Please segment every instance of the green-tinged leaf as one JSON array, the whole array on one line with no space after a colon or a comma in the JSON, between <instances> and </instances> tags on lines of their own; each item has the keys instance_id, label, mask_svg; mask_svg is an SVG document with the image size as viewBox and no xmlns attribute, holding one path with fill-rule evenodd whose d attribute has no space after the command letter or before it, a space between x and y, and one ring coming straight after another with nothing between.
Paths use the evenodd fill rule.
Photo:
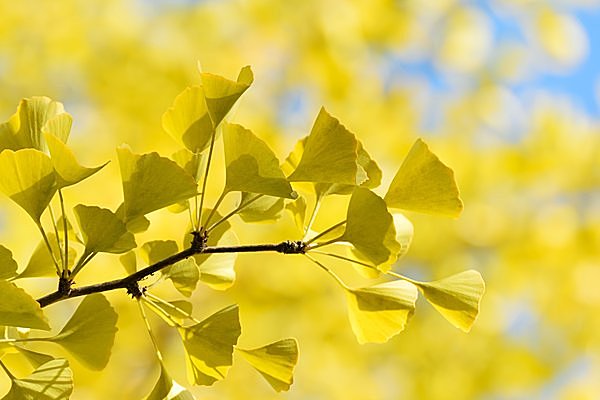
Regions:
<instances>
[{"instance_id":1,"label":"green-tinged leaf","mask_svg":"<svg viewBox=\"0 0 600 400\"><path fill-rule=\"evenodd\" d=\"M401 246L396 239L396 232L393 218L387 209L385 202L378 196L369 190L362 188L356 188L351 198L347 212L347 221L345 230L340 240L350 242L360 254L382 270L387 271L392 263L396 261L397 257L401 250Z\"/></svg>"},{"instance_id":2,"label":"green-tinged leaf","mask_svg":"<svg viewBox=\"0 0 600 400\"><path fill-rule=\"evenodd\" d=\"M290 181L301 181L327 183L336 183L352 185L359 185L367 179L366 172L360 168L357 159L358 143L355 136L322 108L306 141L303 153L297 167L292 174L288 177Z\"/></svg>"},{"instance_id":3,"label":"green-tinged leaf","mask_svg":"<svg viewBox=\"0 0 600 400\"><path fill-rule=\"evenodd\" d=\"M0 153L0 186L0 190L13 200L29 214L35 222L39 223L41 215L50 202L57 189L55 175L50 158L39 150L31 149L24 149L16 151L6 150Z\"/></svg>"},{"instance_id":4,"label":"green-tinged leaf","mask_svg":"<svg viewBox=\"0 0 600 400\"><path fill-rule=\"evenodd\" d=\"M122 146L117 149L123 184L124 198L123 214L126 222L138 217L194 196L197 192L197 185L193 177L171 160L154 153L140 155L132 153L128 147Z\"/></svg>"},{"instance_id":5,"label":"green-tinged leaf","mask_svg":"<svg viewBox=\"0 0 600 400\"><path fill-rule=\"evenodd\" d=\"M238 214L246 223L266 222L273 222L281 218L284 207L284 201L282 198L260 195L251 194L246 192L242 192L240 204L244 204L251 200L252 202L241 210ZM261 196L256 200L252 200L257 196Z\"/></svg>"},{"instance_id":6,"label":"green-tinged leaf","mask_svg":"<svg viewBox=\"0 0 600 400\"><path fill-rule=\"evenodd\" d=\"M129 251L119 257L119 261L120 261L123 267L128 274L132 274L136 272L137 270L137 259L136 255L134 251Z\"/></svg>"},{"instance_id":7,"label":"green-tinged leaf","mask_svg":"<svg viewBox=\"0 0 600 400\"><path fill-rule=\"evenodd\" d=\"M207 107L204 90L201 86L193 86L187 88L175 98L173 105L162 115L162 123L163 129L177 141L184 145L187 149L195 153L201 152L209 146L211 138L214 132L213 124Z\"/></svg>"},{"instance_id":8,"label":"green-tinged leaf","mask_svg":"<svg viewBox=\"0 0 600 400\"><path fill-rule=\"evenodd\" d=\"M189 258L182 260L167 268L163 269L163 275L172 281L175 288L182 294L187 297L191 296L196 287L200 277L200 273L193 257L189 257Z\"/></svg>"},{"instance_id":9,"label":"green-tinged leaf","mask_svg":"<svg viewBox=\"0 0 600 400\"><path fill-rule=\"evenodd\" d=\"M293 381L293 371L298 359L298 348L297 341L293 338L288 338L259 348L248 350L242 349L238 347L236 348L242 355L267 381L277 392L288 391Z\"/></svg>"},{"instance_id":10,"label":"green-tinged leaf","mask_svg":"<svg viewBox=\"0 0 600 400\"><path fill-rule=\"evenodd\" d=\"M76 184L91 176L102 169L108 162L100 166L93 168L84 167L79 164L73 152L62 141L52 134L46 134L45 137L51 156L51 160L57 175L57 186L60 188Z\"/></svg>"},{"instance_id":11,"label":"green-tinged leaf","mask_svg":"<svg viewBox=\"0 0 600 400\"><path fill-rule=\"evenodd\" d=\"M10 391L1 400L67 400L70 396L73 390L72 372L66 359L54 359L39 366L33 373L26 377L21 379L12 379L12 383Z\"/></svg>"},{"instance_id":12,"label":"green-tinged leaf","mask_svg":"<svg viewBox=\"0 0 600 400\"><path fill-rule=\"evenodd\" d=\"M127 220L126 225L128 231L135 234L139 233L144 232L150 227L150 221L143 215L138 216L133 218L134 219ZM121 218L121 213L120 215L117 209L117 215ZM119 208L123 210L125 208Z\"/></svg>"},{"instance_id":13,"label":"green-tinged leaf","mask_svg":"<svg viewBox=\"0 0 600 400\"><path fill-rule=\"evenodd\" d=\"M296 226L300 232L304 232L304 229L306 217L307 206L305 198L300 195L296 200L287 203L285 207L288 211L290 211L293 217Z\"/></svg>"},{"instance_id":14,"label":"green-tinged leaf","mask_svg":"<svg viewBox=\"0 0 600 400\"><path fill-rule=\"evenodd\" d=\"M60 345L85 366L94 370L101 370L108 364L117 329L116 324L118 316L106 298L101 294L97 293L86 296L59 334L49 340Z\"/></svg>"},{"instance_id":15,"label":"green-tinged leaf","mask_svg":"<svg viewBox=\"0 0 600 400\"><path fill-rule=\"evenodd\" d=\"M179 324L183 324L186 320L190 319L193 309L192 303L184 300L180 300L169 302L163 302L155 301L152 299L145 299L147 300L145 304L157 315L163 319L168 325L175 327ZM165 316L166 313L169 317ZM174 320L177 324L173 323Z\"/></svg>"},{"instance_id":16,"label":"green-tinged leaf","mask_svg":"<svg viewBox=\"0 0 600 400\"><path fill-rule=\"evenodd\" d=\"M57 273L52 256L44 240L41 240L33 252L26 267L17 277L18 279L25 278L48 277L56 277ZM65 251L58 245L58 242L54 233L48 233L47 235L55 260L61 260L61 253ZM77 250L69 245L69 254L68 264L69 270L73 266L77 257Z\"/></svg>"},{"instance_id":17,"label":"green-tinged leaf","mask_svg":"<svg viewBox=\"0 0 600 400\"><path fill-rule=\"evenodd\" d=\"M453 171L439 160L437 156L430 151L428 146L419 138L415 143L393 179L386 195L385 200L389 207L431 214L435 214L453 217L458 217L463 209L463 204L460 198Z\"/></svg>"},{"instance_id":18,"label":"green-tinged leaf","mask_svg":"<svg viewBox=\"0 0 600 400\"><path fill-rule=\"evenodd\" d=\"M218 126L223 119L231 109L240 96L250 87L254 79L251 67L247 66L242 68L238 76L237 81L232 81L220 76L208 73L201 73L202 84L206 100L206 104L214 126Z\"/></svg>"},{"instance_id":19,"label":"green-tinged leaf","mask_svg":"<svg viewBox=\"0 0 600 400\"><path fill-rule=\"evenodd\" d=\"M199 385L212 385L215 381L224 379L232 363L233 346L237 344L238 337L241 333L241 328L239 320L239 310L237 305L232 305L217 312L201 322L186 328L179 328L187 356L188 378L191 383Z\"/></svg>"},{"instance_id":20,"label":"green-tinged leaf","mask_svg":"<svg viewBox=\"0 0 600 400\"><path fill-rule=\"evenodd\" d=\"M27 359L27 360L35 369L46 363L54 359L52 356L45 354L32 351L24 348L20 346L15 346L16 350Z\"/></svg>"},{"instance_id":21,"label":"green-tinged leaf","mask_svg":"<svg viewBox=\"0 0 600 400\"><path fill-rule=\"evenodd\" d=\"M7 248L1 245L0 246L0 279L5 279L3 280L9 279L17 275L18 266L16 262L13 258L12 252Z\"/></svg>"},{"instance_id":22,"label":"green-tinged leaf","mask_svg":"<svg viewBox=\"0 0 600 400\"><path fill-rule=\"evenodd\" d=\"M431 282L414 282L419 288L425 297L444 318L448 320L451 324L465 332L469 332L475 321L479 312L480 303L485 290L485 284L480 273L473 270L468 270L443 279Z\"/></svg>"},{"instance_id":23,"label":"green-tinged leaf","mask_svg":"<svg viewBox=\"0 0 600 400\"><path fill-rule=\"evenodd\" d=\"M136 247L134 235L127 231L126 225L123 222L116 214L109 210L95 206L88 206L80 204L73 209L78 222L85 246L85 253L90 254L95 252L120 253L124 253Z\"/></svg>"},{"instance_id":24,"label":"green-tinged leaf","mask_svg":"<svg viewBox=\"0 0 600 400\"><path fill-rule=\"evenodd\" d=\"M274 197L295 198L296 196L280 168L278 159L270 148L250 131L239 125L226 123L223 134L225 151L226 177L225 192L238 191L269 195Z\"/></svg>"},{"instance_id":25,"label":"green-tinged leaf","mask_svg":"<svg viewBox=\"0 0 600 400\"><path fill-rule=\"evenodd\" d=\"M173 240L157 240L153 241L147 242L141 247L141 252L144 259L148 264L153 264L166 258L178 252L179 251L177 243Z\"/></svg>"},{"instance_id":26,"label":"green-tinged leaf","mask_svg":"<svg viewBox=\"0 0 600 400\"><path fill-rule=\"evenodd\" d=\"M146 398L146 400L194 400L193 395L187 390L171 378L162 362L160 362L161 373L151 393Z\"/></svg>"},{"instance_id":27,"label":"green-tinged leaf","mask_svg":"<svg viewBox=\"0 0 600 400\"><path fill-rule=\"evenodd\" d=\"M203 166L203 153L195 153L188 150L184 148L172 154L171 158L183 169L190 175L198 182L202 178Z\"/></svg>"},{"instance_id":28,"label":"green-tinged leaf","mask_svg":"<svg viewBox=\"0 0 600 400\"><path fill-rule=\"evenodd\" d=\"M66 222L69 241L78 243L83 244L83 240L82 239L79 235L74 229L73 226L69 220L67 218ZM61 238L64 238L64 217L61 215L58 220L57 223L58 228L60 232L59 234Z\"/></svg>"},{"instance_id":29,"label":"green-tinged leaf","mask_svg":"<svg viewBox=\"0 0 600 400\"><path fill-rule=\"evenodd\" d=\"M13 283L4 280L0 280L0 325L20 327L45 330L50 330L47 319L43 313L37 301L22 289L18 287Z\"/></svg>"},{"instance_id":30,"label":"green-tinged leaf","mask_svg":"<svg viewBox=\"0 0 600 400\"><path fill-rule=\"evenodd\" d=\"M418 295L416 287L409 282L399 280L347 291L348 309L350 323L359 343L382 343L387 341L395 335L401 332L414 312L416 299Z\"/></svg>"},{"instance_id":31,"label":"green-tinged leaf","mask_svg":"<svg viewBox=\"0 0 600 400\"><path fill-rule=\"evenodd\" d=\"M15 114L5 123L0 128L0 151L5 149L16 150L30 148L45 151L45 142L42 133L46 129L54 131L60 137L66 140L70 130L71 118L65 113L62 103L54 101L47 97L34 97L22 99Z\"/></svg>"}]
</instances>

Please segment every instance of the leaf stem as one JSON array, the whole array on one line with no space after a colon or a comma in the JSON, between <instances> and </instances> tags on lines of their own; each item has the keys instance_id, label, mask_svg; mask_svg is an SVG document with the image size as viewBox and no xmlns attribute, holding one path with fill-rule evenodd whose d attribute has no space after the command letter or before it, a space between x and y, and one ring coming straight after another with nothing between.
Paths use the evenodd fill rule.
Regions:
<instances>
[{"instance_id":1,"label":"leaf stem","mask_svg":"<svg viewBox=\"0 0 600 400\"><path fill-rule=\"evenodd\" d=\"M68 230L67 217L65 212L64 199L60 188L58 191L62 216L63 220L64 242L65 250L64 254L65 258L64 270L68 269L69 260L68 255L69 244L68 239Z\"/></svg>"},{"instance_id":2,"label":"leaf stem","mask_svg":"<svg viewBox=\"0 0 600 400\"><path fill-rule=\"evenodd\" d=\"M219 225L224 222L228 220L229 218L238 213L245 208L260 198L265 196L261 194L257 194L257 195L244 203L242 203L237 207L233 210L227 214L214 224L207 229L206 232L209 233Z\"/></svg>"},{"instance_id":3,"label":"leaf stem","mask_svg":"<svg viewBox=\"0 0 600 400\"><path fill-rule=\"evenodd\" d=\"M49 203L48 207L49 213L50 215L53 228L59 250L59 253L62 265L62 270L64 271L67 267L66 259L64 258L64 254L62 251L60 244L60 238L57 225L52 206Z\"/></svg>"},{"instance_id":4,"label":"leaf stem","mask_svg":"<svg viewBox=\"0 0 600 400\"><path fill-rule=\"evenodd\" d=\"M339 227L343 225L348 221L344 220L334 225L319 233L319 234L312 238L305 242L309 245L320 238L331 232Z\"/></svg>"},{"instance_id":5,"label":"leaf stem","mask_svg":"<svg viewBox=\"0 0 600 400\"><path fill-rule=\"evenodd\" d=\"M146 297L154 301L158 302L175 310L183 315L185 315L187 318L195 323L197 323L202 322L196 318L191 314L180 308L171 303L168 302L161 298L150 293L146 293Z\"/></svg>"},{"instance_id":6,"label":"leaf stem","mask_svg":"<svg viewBox=\"0 0 600 400\"><path fill-rule=\"evenodd\" d=\"M138 307L140 311L140 313L144 322L148 333L156 353L158 359L161 363L163 360L163 358L158 346L156 339L152 331L152 329L149 321L147 317L141 300L138 297L137 301Z\"/></svg>"},{"instance_id":7,"label":"leaf stem","mask_svg":"<svg viewBox=\"0 0 600 400\"><path fill-rule=\"evenodd\" d=\"M39 230L42 236L48 250L51 256L53 262L56 268L57 273L60 278L61 275L61 270L59 265L56 259L52 248L46 233L41 223L38 220L37 225Z\"/></svg>"},{"instance_id":8,"label":"leaf stem","mask_svg":"<svg viewBox=\"0 0 600 400\"><path fill-rule=\"evenodd\" d=\"M305 254L306 257L325 271L331 276L332 276L337 283L344 289L349 290L349 288L341 279L341 278L330 269L320 262L308 254Z\"/></svg>"},{"instance_id":9,"label":"leaf stem","mask_svg":"<svg viewBox=\"0 0 600 400\"><path fill-rule=\"evenodd\" d=\"M321 195L317 195L314 208L313 209L307 225L306 227L305 227L303 240L306 240L312 226L316 218L316 216L320 208L322 200L323 197Z\"/></svg>"},{"instance_id":10,"label":"leaf stem","mask_svg":"<svg viewBox=\"0 0 600 400\"><path fill-rule=\"evenodd\" d=\"M202 223L202 230L206 231L207 228L212 218L215 214L216 213L218 208L224 199L228 192L227 193L224 189L223 191L214 205L205 221L203 222Z\"/></svg>"},{"instance_id":11,"label":"leaf stem","mask_svg":"<svg viewBox=\"0 0 600 400\"><path fill-rule=\"evenodd\" d=\"M165 317L167 319L175 326L179 328L185 328L184 325L183 325L178 322L170 315L163 309L155 303L146 297L142 297L141 300L151 305L150 309L156 314L160 316L161 315Z\"/></svg>"},{"instance_id":12,"label":"leaf stem","mask_svg":"<svg viewBox=\"0 0 600 400\"><path fill-rule=\"evenodd\" d=\"M212 133L207 164L202 185L201 199L200 202L199 209L197 209L197 213L198 217L197 222L196 231L200 230L200 226L202 219L202 215L204 202L206 193L206 189L207 181L211 164L213 154L215 139L216 141L216 126Z\"/></svg>"}]
</instances>

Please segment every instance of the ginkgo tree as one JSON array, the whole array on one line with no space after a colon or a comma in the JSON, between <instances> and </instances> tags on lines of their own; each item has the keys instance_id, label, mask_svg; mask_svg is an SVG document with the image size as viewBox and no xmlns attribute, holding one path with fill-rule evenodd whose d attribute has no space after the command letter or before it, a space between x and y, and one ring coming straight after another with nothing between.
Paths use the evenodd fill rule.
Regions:
<instances>
[{"instance_id":1,"label":"ginkgo tree","mask_svg":"<svg viewBox=\"0 0 600 400\"><path fill-rule=\"evenodd\" d=\"M67 205L62 192L101 171L106 164L91 168L82 166L67 144L73 120L61 103L42 96L23 99L12 117L0 126L0 189L30 216L42 238L24 267L20 269L10 250L0 244L0 366L13 384L2 399L68 399L74 387L68 360L31 349L31 342L56 343L81 364L93 370L102 370L109 362L118 316L102 292L122 289L136 300L161 370L157 382L145 399L193 399L191 392L170 377L147 312L152 312L179 334L185 353L189 384L210 385L226 377L236 352L257 370L276 391L289 390L298 356L298 342L291 337L250 349L237 346L241 328L238 305L230 305L201 320L195 316L195 305L186 300L202 283L215 290L225 290L234 284L236 254L244 252L274 252L305 256L307 263L325 271L346 295L350 326L359 343L383 343L403 330L413 314L419 293L451 324L468 333L476 319L485 285L479 272L469 270L432 282L421 282L394 271L398 259L408 251L414 229L402 210L457 217L463 208L452 170L440 161L422 140L416 140L382 197L376 192L384 174L356 136L324 109L320 111L309 134L299 141L283 163L258 135L243 126L225 121L229 111L254 81L250 67L244 67L235 81L201 72L201 84L185 89L162 116L163 129L183 147L169 158L156 153L138 154L124 144L116 150L122 180L123 202L114 210L86 204ZM279 243L241 243L228 220L237 215L246 223L275 219L285 210L292 214L298 236ZM166 209L189 214L189 225L181 226L182 241L154 240L139 245L136 235L149 229L148 213ZM101 253L118 254L126 276L81 287L74 282L83 269L94 269L94 258ZM326 196L349 196L344 219L320 231L313 231L313 224ZM44 314L43 308L77 297L84 298L57 334L50 334L54 324ZM223 146L225 175L221 194L211 205L206 194L214 153ZM330 259L342 260L359 274L379 281L366 287L351 287L327 265ZM36 300L18 285L19 280L55 276L58 288ZM11 369L8 355L24 358L31 364L31 374L17 377ZM184 298L164 299L152 289L169 281ZM222 210L226 196L238 196L240 202L232 209Z\"/></svg>"}]
</instances>

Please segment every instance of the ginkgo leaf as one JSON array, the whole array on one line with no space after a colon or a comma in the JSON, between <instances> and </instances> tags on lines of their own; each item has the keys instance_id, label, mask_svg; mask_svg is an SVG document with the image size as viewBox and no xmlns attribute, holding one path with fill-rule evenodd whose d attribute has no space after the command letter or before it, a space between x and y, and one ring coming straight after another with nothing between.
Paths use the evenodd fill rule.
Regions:
<instances>
[{"instance_id":1,"label":"ginkgo leaf","mask_svg":"<svg viewBox=\"0 0 600 400\"><path fill-rule=\"evenodd\" d=\"M307 206L305 198L300 195L296 200L286 203L285 208L290 211L294 219L294 222L299 231L302 232L304 231L304 228L306 217Z\"/></svg>"},{"instance_id":2,"label":"ginkgo leaf","mask_svg":"<svg viewBox=\"0 0 600 400\"><path fill-rule=\"evenodd\" d=\"M193 310L193 304L184 300L178 300L169 302L165 301L154 301L151 299L145 303L159 316L168 324L175 327L173 320L180 324L189 319ZM168 318L163 314L168 314Z\"/></svg>"},{"instance_id":3,"label":"ginkgo leaf","mask_svg":"<svg viewBox=\"0 0 600 400\"><path fill-rule=\"evenodd\" d=\"M214 126L217 127L243 93L249 88L252 83L254 78L250 66L245 66L240 71L236 82L217 75L208 73L201 73L202 86L205 94L206 104Z\"/></svg>"},{"instance_id":4,"label":"ginkgo leaf","mask_svg":"<svg viewBox=\"0 0 600 400\"><path fill-rule=\"evenodd\" d=\"M1 400L67 400L70 396L73 390L72 372L66 359L54 359L41 365L31 374L24 378L18 379L11 376L12 385L10 391Z\"/></svg>"},{"instance_id":5,"label":"ginkgo leaf","mask_svg":"<svg viewBox=\"0 0 600 400\"><path fill-rule=\"evenodd\" d=\"M51 129L66 140L69 133L71 120L70 116L62 117L65 113L62 103L54 101L47 97L35 96L34 97L22 99L18 106L17 111L9 120L0 127L0 150L7 149L16 150L28 148L45 151L45 143L42 132L48 123L47 129Z\"/></svg>"},{"instance_id":6,"label":"ginkgo leaf","mask_svg":"<svg viewBox=\"0 0 600 400\"><path fill-rule=\"evenodd\" d=\"M45 354L37 352L32 351L24 348L20 346L15 346L16 350L27 359L27 360L35 369L42 365L54 359L52 356Z\"/></svg>"},{"instance_id":7,"label":"ginkgo leaf","mask_svg":"<svg viewBox=\"0 0 600 400\"><path fill-rule=\"evenodd\" d=\"M469 332L475 321L479 312L480 303L485 290L485 283L480 273L474 270L469 270L432 282L412 282L420 288L424 296L444 318L448 320L451 324L465 332Z\"/></svg>"},{"instance_id":8,"label":"ginkgo leaf","mask_svg":"<svg viewBox=\"0 0 600 400\"><path fill-rule=\"evenodd\" d=\"M345 230L340 240L351 243L359 253L383 271L389 270L389 265L396 261L397 257L401 250L401 246L396 239L396 232L393 218L387 209L385 201L368 189L356 188L351 198L347 211L347 220Z\"/></svg>"},{"instance_id":9,"label":"ginkgo leaf","mask_svg":"<svg viewBox=\"0 0 600 400\"><path fill-rule=\"evenodd\" d=\"M16 262L13 258L12 252L7 248L1 245L0 246L0 279L5 279L3 280L9 279L17 275L18 266Z\"/></svg>"},{"instance_id":10,"label":"ginkgo leaf","mask_svg":"<svg viewBox=\"0 0 600 400\"><path fill-rule=\"evenodd\" d=\"M279 166L279 160L265 142L256 137L252 132L237 124L226 124L223 133L225 151L226 177L225 192L236 191L248 192L286 198L295 198L296 195Z\"/></svg>"},{"instance_id":11,"label":"ginkgo leaf","mask_svg":"<svg viewBox=\"0 0 600 400\"><path fill-rule=\"evenodd\" d=\"M85 366L94 370L101 370L108 364L117 329L116 324L118 316L108 301L102 294L97 293L86 296L59 334L48 340L60 345Z\"/></svg>"},{"instance_id":12,"label":"ginkgo leaf","mask_svg":"<svg viewBox=\"0 0 600 400\"><path fill-rule=\"evenodd\" d=\"M85 246L85 253L90 254L95 252L120 253L124 253L136 247L135 237L127 229L122 220L118 218L116 214L109 210L95 206L88 206L80 204L73 209L78 222Z\"/></svg>"},{"instance_id":13,"label":"ginkgo leaf","mask_svg":"<svg viewBox=\"0 0 600 400\"><path fill-rule=\"evenodd\" d=\"M238 214L246 223L266 222L272 222L281 218L284 207L284 200L281 198L262 195L250 194L252 193L242 192L240 204L244 204L251 201L249 205L245 206ZM258 195L259 199L255 199Z\"/></svg>"},{"instance_id":14,"label":"ginkgo leaf","mask_svg":"<svg viewBox=\"0 0 600 400\"><path fill-rule=\"evenodd\" d=\"M172 160L161 156L156 153L151 153L140 155L132 153L128 147L122 146L117 149L123 184L124 199L123 214L126 222L143 215L189 198L197 194L197 185L193 177L186 172Z\"/></svg>"},{"instance_id":15,"label":"ginkgo leaf","mask_svg":"<svg viewBox=\"0 0 600 400\"><path fill-rule=\"evenodd\" d=\"M0 280L0 326L11 326L28 328L46 330L50 330L47 319L43 313L37 301L22 289L18 287L13 283L4 280Z\"/></svg>"},{"instance_id":16,"label":"ginkgo leaf","mask_svg":"<svg viewBox=\"0 0 600 400\"><path fill-rule=\"evenodd\" d=\"M358 142L355 136L322 108L305 143L304 150L301 158L294 172L287 178L291 181L299 181L359 185L367 178L365 171L360 172L357 157Z\"/></svg>"},{"instance_id":17,"label":"ginkgo leaf","mask_svg":"<svg viewBox=\"0 0 600 400\"><path fill-rule=\"evenodd\" d=\"M136 272L137 270L137 259L136 255L134 251L129 251L119 257L119 262L120 260L121 264L125 270L128 274L132 274Z\"/></svg>"},{"instance_id":18,"label":"ginkgo leaf","mask_svg":"<svg viewBox=\"0 0 600 400\"><path fill-rule=\"evenodd\" d=\"M236 349L267 381L273 388L276 392L288 391L293 382L293 371L298 359L298 347L296 339L292 338L287 338L259 348L248 350L236 347Z\"/></svg>"},{"instance_id":19,"label":"ginkgo leaf","mask_svg":"<svg viewBox=\"0 0 600 400\"><path fill-rule=\"evenodd\" d=\"M56 277L57 273L52 256L44 240L41 240L31 255L26 268L16 277L19 279L24 278L47 277ZM58 245L58 242L54 233L48 233L47 235L55 260L61 260L61 254L64 250ZM77 257L77 250L69 245L69 250L68 255L69 259L67 264L69 269L73 266Z\"/></svg>"},{"instance_id":20,"label":"ginkgo leaf","mask_svg":"<svg viewBox=\"0 0 600 400\"><path fill-rule=\"evenodd\" d=\"M401 332L414 312L416 299L418 295L416 287L409 282L399 280L358 289L347 289L348 312L351 325L359 343L381 343L386 342L395 335Z\"/></svg>"},{"instance_id":21,"label":"ginkgo leaf","mask_svg":"<svg viewBox=\"0 0 600 400\"><path fill-rule=\"evenodd\" d=\"M145 261L149 264L153 264L166 258L178 252L179 250L177 243L173 240L156 240L144 243L141 248L141 253Z\"/></svg>"},{"instance_id":22,"label":"ginkgo leaf","mask_svg":"<svg viewBox=\"0 0 600 400\"><path fill-rule=\"evenodd\" d=\"M184 148L172 154L171 158L183 169L190 175L194 178L197 183L202 177L203 165L203 153L195 153L188 150Z\"/></svg>"},{"instance_id":23,"label":"ginkgo leaf","mask_svg":"<svg viewBox=\"0 0 600 400\"><path fill-rule=\"evenodd\" d=\"M199 270L193 257L188 258L180 261L167 268L163 269L162 273L165 278L170 279L173 283L174 287L182 294L187 297L190 297L195 289L200 276Z\"/></svg>"},{"instance_id":24,"label":"ginkgo leaf","mask_svg":"<svg viewBox=\"0 0 600 400\"><path fill-rule=\"evenodd\" d=\"M89 177L102 169L108 162L98 167L92 168L83 167L78 162L73 152L60 140L55 136L51 134L45 134L46 142L51 155L51 160L57 175L57 186L60 188L76 184Z\"/></svg>"},{"instance_id":25,"label":"ginkgo leaf","mask_svg":"<svg viewBox=\"0 0 600 400\"><path fill-rule=\"evenodd\" d=\"M202 321L192 326L178 329L182 338L187 357L188 378L191 383L199 385L211 385L218 380L223 380L232 364L233 349L241 333L241 328L239 320L239 310L237 305L232 305L219 311Z\"/></svg>"},{"instance_id":26,"label":"ginkgo leaf","mask_svg":"<svg viewBox=\"0 0 600 400\"><path fill-rule=\"evenodd\" d=\"M392 181L386 195L385 200L389 207L432 214L456 217L461 213L463 206L454 177L453 171L439 160L437 156L430 151L428 146L419 138L414 144Z\"/></svg>"},{"instance_id":27,"label":"ginkgo leaf","mask_svg":"<svg viewBox=\"0 0 600 400\"><path fill-rule=\"evenodd\" d=\"M162 115L162 125L164 130L176 140L182 144L189 150L195 153L201 152L209 146L214 130L212 121L208 111L204 90L201 86L193 86L187 88L175 98L173 105Z\"/></svg>"},{"instance_id":28,"label":"ginkgo leaf","mask_svg":"<svg viewBox=\"0 0 600 400\"><path fill-rule=\"evenodd\" d=\"M66 143L70 134L71 129L73 121L73 119L71 115L65 112L65 113L58 114L54 117L48 120L47 121L42 129L42 133L46 134L50 134L54 136L59 139L62 143Z\"/></svg>"},{"instance_id":29,"label":"ginkgo leaf","mask_svg":"<svg viewBox=\"0 0 600 400\"><path fill-rule=\"evenodd\" d=\"M39 223L41 215L50 202L57 189L55 175L50 158L40 151L33 149L24 149L16 151L6 150L0 153L0 186L0 190L13 200L29 214L35 222Z\"/></svg>"},{"instance_id":30,"label":"ginkgo leaf","mask_svg":"<svg viewBox=\"0 0 600 400\"><path fill-rule=\"evenodd\" d=\"M146 400L194 400L193 395L187 390L171 378L162 362L160 362L160 375L151 393L146 398Z\"/></svg>"}]
</instances>

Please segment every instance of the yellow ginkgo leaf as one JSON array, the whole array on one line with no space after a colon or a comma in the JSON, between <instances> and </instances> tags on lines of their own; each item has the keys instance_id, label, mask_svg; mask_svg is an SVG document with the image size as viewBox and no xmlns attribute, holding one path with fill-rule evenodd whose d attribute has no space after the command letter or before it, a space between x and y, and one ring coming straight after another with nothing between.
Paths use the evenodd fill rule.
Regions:
<instances>
[{"instance_id":1,"label":"yellow ginkgo leaf","mask_svg":"<svg viewBox=\"0 0 600 400\"><path fill-rule=\"evenodd\" d=\"M220 123L243 93L249 88L253 81L254 77L250 66L245 66L240 71L236 82L217 75L208 73L200 73L205 94L207 107L212 120L215 127L219 125Z\"/></svg>"},{"instance_id":2,"label":"yellow ginkgo leaf","mask_svg":"<svg viewBox=\"0 0 600 400\"><path fill-rule=\"evenodd\" d=\"M50 330L47 319L43 313L38 303L27 293L22 289L18 287L13 283L4 280L0 280L0 326L12 326L45 330Z\"/></svg>"},{"instance_id":3,"label":"yellow ginkgo leaf","mask_svg":"<svg viewBox=\"0 0 600 400\"><path fill-rule=\"evenodd\" d=\"M7 248L1 245L0 246L0 279L9 279L17 275L17 269L18 267L16 262L13 257L12 252Z\"/></svg>"},{"instance_id":4,"label":"yellow ginkgo leaf","mask_svg":"<svg viewBox=\"0 0 600 400\"><path fill-rule=\"evenodd\" d=\"M20 379L11 376L11 386L10 390L1 400L65 400L69 398L73 390L72 372L66 359L53 359L41 365L28 376Z\"/></svg>"},{"instance_id":5,"label":"yellow ginkgo leaf","mask_svg":"<svg viewBox=\"0 0 600 400\"><path fill-rule=\"evenodd\" d=\"M387 341L393 336L401 332L414 312L416 299L418 295L416 287L411 283L399 280L363 288L347 290L348 312L351 325L359 343L382 343Z\"/></svg>"},{"instance_id":6,"label":"yellow ginkgo leaf","mask_svg":"<svg viewBox=\"0 0 600 400\"><path fill-rule=\"evenodd\" d=\"M438 214L452 217L456 217L461 213L463 206L454 177L453 171L439 160L437 156L430 151L428 146L419 138L413 146L391 183L385 198L388 207L433 214Z\"/></svg>"}]
</instances>

